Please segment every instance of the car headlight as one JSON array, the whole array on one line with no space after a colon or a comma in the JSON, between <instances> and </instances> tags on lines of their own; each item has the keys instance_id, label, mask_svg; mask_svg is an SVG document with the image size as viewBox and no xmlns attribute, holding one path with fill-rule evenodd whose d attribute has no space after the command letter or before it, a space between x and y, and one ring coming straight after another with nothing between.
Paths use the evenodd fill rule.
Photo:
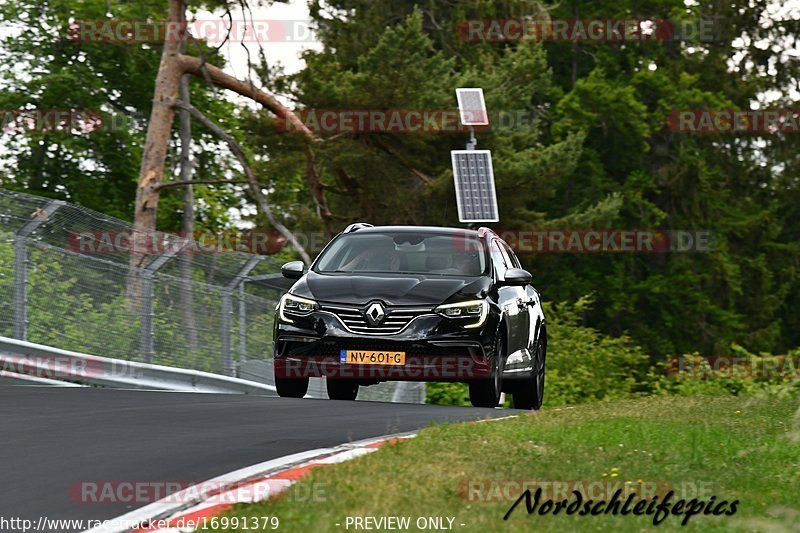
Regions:
<instances>
[{"instance_id":1,"label":"car headlight","mask_svg":"<svg viewBox=\"0 0 800 533\"><path fill-rule=\"evenodd\" d=\"M488 315L489 306L487 300L471 300L469 301L440 305L434 309L437 313L447 318L463 321L462 326L467 329L480 327L485 321Z\"/></svg>"},{"instance_id":2,"label":"car headlight","mask_svg":"<svg viewBox=\"0 0 800 533\"><path fill-rule=\"evenodd\" d=\"M281 299L278 308L279 317L282 321L293 324L293 320L289 317L302 317L308 315L320 306L313 300L292 295L287 293Z\"/></svg>"}]
</instances>

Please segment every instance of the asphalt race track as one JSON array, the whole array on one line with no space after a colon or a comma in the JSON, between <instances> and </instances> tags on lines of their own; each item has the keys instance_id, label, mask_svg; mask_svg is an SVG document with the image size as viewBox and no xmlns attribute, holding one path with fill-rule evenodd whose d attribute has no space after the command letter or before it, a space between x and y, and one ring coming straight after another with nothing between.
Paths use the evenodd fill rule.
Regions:
<instances>
[{"instance_id":1,"label":"asphalt race track","mask_svg":"<svg viewBox=\"0 0 800 533\"><path fill-rule=\"evenodd\" d=\"M26 518L36 522L41 515L50 518L111 519L144 504L83 503L69 491L83 482L124 481L201 481L271 459L303 451L386 434L415 430L435 421L463 421L509 415L512 411L423 405L279 398L262 396L224 395L13 385L0 385L0 447L2 451L0 516Z\"/></svg>"}]
</instances>

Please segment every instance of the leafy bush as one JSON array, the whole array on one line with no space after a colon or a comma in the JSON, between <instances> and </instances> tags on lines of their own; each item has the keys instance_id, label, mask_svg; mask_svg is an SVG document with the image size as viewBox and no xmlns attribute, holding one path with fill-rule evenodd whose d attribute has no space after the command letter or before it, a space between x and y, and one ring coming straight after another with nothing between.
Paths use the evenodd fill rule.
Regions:
<instances>
[{"instance_id":1,"label":"leafy bush","mask_svg":"<svg viewBox=\"0 0 800 533\"><path fill-rule=\"evenodd\" d=\"M650 357L627 337L610 337L593 328L580 325L582 315L592 304L592 297L583 297L573 304L565 303L545 305L545 315L548 321L548 346L545 396L548 405L564 405L608 398L619 398L635 396L648 390L648 371L650 367Z\"/></svg>"},{"instance_id":2,"label":"leafy bush","mask_svg":"<svg viewBox=\"0 0 800 533\"><path fill-rule=\"evenodd\" d=\"M548 345L545 396L546 406L563 405L607 398L620 398L634 396L648 389L650 363L648 356L626 337L609 337L592 328L580 325L581 315L592 305L591 297L583 297L575 303L544 304L547 321ZM469 405L467 385L447 383L430 383L427 388L427 402L446 405Z\"/></svg>"},{"instance_id":3,"label":"leafy bush","mask_svg":"<svg viewBox=\"0 0 800 533\"><path fill-rule=\"evenodd\" d=\"M763 356L751 354L738 345L733 345L731 351L736 357L734 365L715 368L708 364L708 359L697 355L683 355L664 361L656 361L645 353L627 337L610 337L593 328L581 325L581 318L592 305L592 297L584 297L573 303L544 304L548 325L548 346L545 394L545 406L555 406L646 395L711 395L715 396L744 395L766 395L784 397L800 395L800 348L784 356ZM427 389L427 402L444 405L469 405L467 385L446 383L429 383Z\"/></svg>"},{"instance_id":4,"label":"leafy bush","mask_svg":"<svg viewBox=\"0 0 800 533\"><path fill-rule=\"evenodd\" d=\"M734 344L731 348L732 357L707 358L696 354L678 356L658 365L651 371L650 382L652 393L664 395L668 394L685 396L699 394L716 396L727 395L766 395L782 397L800 396L800 348L781 356L751 354L739 345Z\"/></svg>"}]
</instances>

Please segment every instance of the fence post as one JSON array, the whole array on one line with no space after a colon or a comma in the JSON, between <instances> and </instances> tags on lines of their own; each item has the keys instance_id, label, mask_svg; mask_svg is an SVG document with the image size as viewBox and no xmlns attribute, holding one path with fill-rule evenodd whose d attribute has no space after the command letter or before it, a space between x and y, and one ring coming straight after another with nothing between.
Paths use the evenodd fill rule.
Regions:
<instances>
[{"instance_id":1,"label":"fence post","mask_svg":"<svg viewBox=\"0 0 800 533\"><path fill-rule=\"evenodd\" d=\"M26 237L16 235L14 241L15 263L14 261L15 279L15 286L14 284L15 298L14 329L14 338L24 341L27 340L27 267L28 262Z\"/></svg>"},{"instance_id":2,"label":"fence post","mask_svg":"<svg viewBox=\"0 0 800 533\"><path fill-rule=\"evenodd\" d=\"M15 274L14 295L15 300L14 315L14 338L19 340L26 341L28 320L27 309L27 277L28 255L27 238L32 233L51 215L63 205L62 201L52 200L43 208L39 208L31 214L31 219L27 222L16 232L14 240L14 270Z\"/></svg>"},{"instance_id":3,"label":"fence post","mask_svg":"<svg viewBox=\"0 0 800 533\"><path fill-rule=\"evenodd\" d=\"M141 334L142 362L150 364L152 361L154 353L154 341L153 336L154 327L153 323L154 315L154 309L153 300L154 296L152 284L153 274L144 269L141 274L142 278Z\"/></svg>"},{"instance_id":4,"label":"fence post","mask_svg":"<svg viewBox=\"0 0 800 533\"><path fill-rule=\"evenodd\" d=\"M246 336L247 332L246 325L246 304L245 300L246 294L246 279L243 279L239 286L239 365L247 360L247 341Z\"/></svg>"},{"instance_id":5,"label":"fence post","mask_svg":"<svg viewBox=\"0 0 800 533\"><path fill-rule=\"evenodd\" d=\"M245 279L248 275L264 258L260 256L254 256L249 258L246 263L226 286L222 288L221 305L221 338L222 350L221 371L223 375L234 376L234 368L231 351L232 321L233 309L232 302L233 292Z\"/></svg>"},{"instance_id":6,"label":"fence post","mask_svg":"<svg viewBox=\"0 0 800 533\"><path fill-rule=\"evenodd\" d=\"M152 363L154 353L154 293L153 282L156 272L181 251L192 241L187 238L180 238L175 242L166 247L165 251L141 270L142 284L141 329L141 340L142 362L147 363Z\"/></svg>"}]
</instances>

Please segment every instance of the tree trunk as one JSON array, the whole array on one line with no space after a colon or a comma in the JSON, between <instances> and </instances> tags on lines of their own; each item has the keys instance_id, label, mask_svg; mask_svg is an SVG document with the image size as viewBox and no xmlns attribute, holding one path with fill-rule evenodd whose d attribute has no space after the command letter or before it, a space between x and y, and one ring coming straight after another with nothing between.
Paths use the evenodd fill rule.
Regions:
<instances>
[{"instance_id":1,"label":"tree trunk","mask_svg":"<svg viewBox=\"0 0 800 533\"><path fill-rule=\"evenodd\" d=\"M196 349L198 345L197 331L194 308L192 266L187 254L183 253L180 257L180 273L182 282L181 303L184 335L189 349ZM191 160L191 118L188 112L180 111L180 118L181 156L181 180L190 180L193 169L193 164ZM184 185L182 202L183 204L182 229L183 238L194 239L194 197L192 184ZM189 100L188 76L184 76L181 82L181 99Z\"/></svg>"},{"instance_id":2,"label":"tree trunk","mask_svg":"<svg viewBox=\"0 0 800 533\"><path fill-rule=\"evenodd\" d=\"M155 84L153 106L148 126L140 170L134 212L134 229L146 236L156 231L156 217L160 189L162 185L165 159L170 140L174 113L173 107L178 96L182 75L189 74L204 78L219 86L249 98L261 104L286 124L289 130L297 132L304 136L309 145L320 141L298 118L293 112L282 104L272 95L255 87L251 82L245 82L227 74L215 66L205 63L202 59L186 55L181 46L184 40L185 18L184 0L169 0L168 24L158 73ZM313 154L309 147L307 154L308 177L313 196L329 233L332 215L328 209L324 191L314 165ZM134 300L138 299L140 285L136 269L146 266L148 254L141 251L138 246L134 246L130 262L132 270L128 283L128 295ZM267 205L258 195L254 193L260 205ZM304 250L301 254L307 262L308 257ZM298 247L297 241L293 238L289 240ZM276 226L283 234L285 228ZM271 219L271 211L264 214ZM247 177L252 187L253 180Z\"/></svg>"},{"instance_id":3,"label":"tree trunk","mask_svg":"<svg viewBox=\"0 0 800 533\"><path fill-rule=\"evenodd\" d=\"M198 346L197 328L195 318L193 286L192 265L187 254L183 252L179 259L181 282L181 302L182 326L188 349L195 350ZM192 179L193 169L193 163L191 157L191 142L192 138L191 117L188 111L182 110L179 113L181 150L180 159L180 181L188 181ZM183 238L194 239L194 197L192 185L188 184L183 187L183 201L182 230ZM190 103L189 79L188 75L183 75L180 81L180 100ZM186 21L186 0L182 0L182 20ZM181 51L185 51L186 41L182 38Z\"/></svg>"},{"instance_id":4,"label":"tree trunk","mask_svg":"<svg viewBox=\"0 0 800 533\"><path fill-rule=\"evenodd\" d=\"M180 44L183 40L182 36L184 15L183 0L169 0L168 19L161 60L155 84L153 104L142 157L136 195L134 211L134 233L131 240L132 246L129 261L130 268L126 285L126 290L131 312L137 312L141 309L143 284L139 269L146 266L153 250L148 250L147 243L154 237L159 191L158 187L162 180L166 155L169 144L174 113L172 105L178 94L181 75L180 59Z\"/></svg>"},{"instance_id":5,"label":"tree trunk","mask_svg":"<svg viewBox=\"0 0 800 533\"><path fill-rule=\"evenodd\" d=\"M146 234L156 230L156 217L159 194L158 185L162 182L164 165L174 117L173 105L179 91L180 80L183 73L180 62L183 25L182 0L170 0L167 28L161 60L155 86L153 104L141 164L135 203L134 222L135 229ZM141 267L145 258L143 254L136 252L131 254L131 267Z\"/></svg>"}]
</instances>

